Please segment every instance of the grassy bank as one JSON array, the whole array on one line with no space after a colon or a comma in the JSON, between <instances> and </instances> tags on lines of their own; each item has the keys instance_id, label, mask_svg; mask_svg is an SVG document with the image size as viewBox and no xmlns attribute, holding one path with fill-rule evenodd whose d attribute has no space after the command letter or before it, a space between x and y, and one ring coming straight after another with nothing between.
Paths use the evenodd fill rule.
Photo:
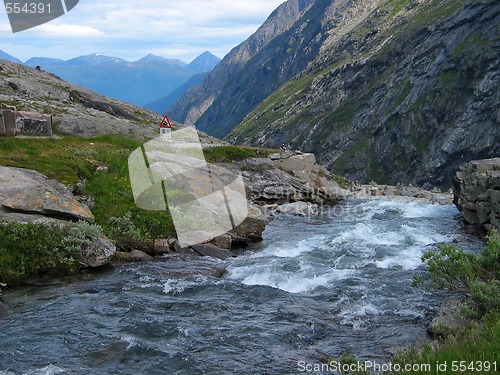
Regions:
<instances>
[{"instance_id":1,"label":"grassy bank","mask_svg":"<svg viewBox=\"0 0 500 375\"><path fill-rule=\"evenodd\" d=\"M74 137L65 137L61 139L34 139L0 138L0 165L33 169L61 182L70 187L82 179L86 181L84 193L93 196L95 200L95 207L93 211L97 224L103 227L106 233L110 232L110 219L119 218L128 214L144 239L161 236L171 236L175 234L171 218L168 212L162 211L144 211L137 208L134 202L128 174L128 157L133 150L142 145L141 141L121 136L101 136L90 139L85 139ZM97 173L97 166L108 166L108 171L104 173Z\"/></svg>"},{"instance_id":2,"label":"grassy bank","mask_svg":"<svg viewBox=\"0 0 500 375\"><path fill-rule=\"evenodd\" d=\"M83 193L95 197L95 207L91 210L95 216L97 228L101 228L104 234L116 241L118 246L125 244L130 240L143 242L152 246L155 239L175 236L175 230L169 211L147 211L137 208L134 201L128 174L128 158L132 151L141 146L145 142L122 136L111 136L107 135L89 139L67 136L60 139L38 138L37 139L0 137L0 165L32 169L60 182L71 188L81 180L85 180L85 187ZM55 273L67 273L76 270L78 266L73 257L65 251L65 234L57 229L38 225L21 226L13 224L0 226L0 283L15 284L40 274ZM264 157L274 150L263 150L252 148L231 146L209 147L205 152L205 156L208 162L228 163L251 157ZM96 171L99 166L106 166L108 171L102 172Z\"/></svg>"},{"instance_id":3,"label":"grassy bank","mask_svg":"<svg viewBox=\"0 0 500 375\"><path fill-rule=\"evenodd\" d=\"M461 294L465 300L461 313L467 323L461 330L440 340L435 346L428 345L421 349L411 348L394 358L396 362L402 365L407 364L431 364L431 370L410 371L401 373L412 374L496 374L500 372L500 236L497 231L491 231L487 239L487 244L479 254L471 254L457 248L453 245L441 245L437 251L429 251L422 257L428 266L430 286Z\"/></svg>"}]
</instances>

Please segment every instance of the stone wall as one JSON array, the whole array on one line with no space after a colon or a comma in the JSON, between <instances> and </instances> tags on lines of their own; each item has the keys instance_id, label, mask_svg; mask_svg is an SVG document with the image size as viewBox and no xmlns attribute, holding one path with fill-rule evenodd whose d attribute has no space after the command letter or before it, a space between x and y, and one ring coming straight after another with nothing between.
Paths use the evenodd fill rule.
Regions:
<instances>
[{"instance_id":1,"label":"stone wall","mask_svg":"<svg viewBox=\"0 0 500 375\"><path fill-rule=\"evenodd\" d=\"M462 214L464 220L467 224L484 233L492 228L500 229L500 158L494 158L492 159L478 160L467 163L461 166L453 181L454 189L454 202Z\"/></svg>"},{"instance_id":2,"label":"stone wall","mask_svg":"<svg viewBox=\"0 0 500 375\"><path fill-rule=\"evenodd\" d=\"M2 105L0 108L0 135L11 136L23 135L26 136L52 136L52 116L33 112L19 111L13 106Z\"/></svg>"}]
</instances>

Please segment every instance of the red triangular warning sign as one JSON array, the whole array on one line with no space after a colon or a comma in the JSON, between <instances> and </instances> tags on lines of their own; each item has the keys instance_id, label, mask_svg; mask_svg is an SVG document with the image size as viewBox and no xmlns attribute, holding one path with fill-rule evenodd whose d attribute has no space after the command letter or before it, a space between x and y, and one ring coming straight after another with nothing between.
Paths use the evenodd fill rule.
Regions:
<instances>
[{"instance_id":1,"label":"red triangular warning sign","mask_svg":"<svg viewBox=\"0 0 500 375\"><path fill-rule=\"evenodd\" d=\"M160 128L167 128L171 129L172 127L167 115L165 115L161 123L160 124Z\"/></svg>"}]
</instances>

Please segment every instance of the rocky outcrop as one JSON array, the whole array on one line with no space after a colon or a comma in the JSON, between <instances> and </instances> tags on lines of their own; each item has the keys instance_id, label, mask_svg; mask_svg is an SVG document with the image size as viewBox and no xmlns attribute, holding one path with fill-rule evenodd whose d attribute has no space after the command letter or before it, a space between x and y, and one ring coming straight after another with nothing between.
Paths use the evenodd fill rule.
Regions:
<instances>
[{"instance_id":1,"label":"rocky outcrop","mask_svg":"<svg viewBox=\"0 0 500 375\"><path fill-rule=\"evenodd\" d=\"M477 160L462 165L456 174L453 181L454 193L454 202L460 211L465 222L474 228L484 232L492 228L500 228L500 158L492 158L494 159Z\"/></svg>"},{"instance_id":2,"label":"rocky outcrop","mask_svg":"<svg viewBox=\"0 0 500 375\"><path fill-rule=\"evenodd\" d=\"M0 107L0 135L13 136L19 135L26 136L52 136L52 117L53 116L34 112L18 111L15 106L2 105Z\"/></svg>"},{"instance_id":3,"label":"rocky outcrop","mask_svg":"<svg viewBox=\"0 0 500 375\"><path fill-rule=\"evenodd\" d=\"M315 153L319 162L334 173L365 184L371 181L388 185L405 184L447 190L459 165L471 160L497 156L500 151L500 98L498 88L500 84L498 30L500 19L500 2L461 0L422 0L414 1L354 0L350 1L317 1L281 36L266 44L210 102L206 103L209 107L195 124L206 131L219 135L222 131L230 143L276 148L289 144L293 148ZM298 72L285 83L281 80L290 71ZM277 91L267 92L267 86L279 82ZM236 125L228 135L227 130Z\"/></svg>"},{"instance_id":4,"label":"rocky outcrop","mask_svg":"<svg viewBox=\"0 0 500 375\"><path fill-rule=\"evenodd\" d=\"M52 74L3 60L0 60L0 102L10 105L0 117L0 134L13 136L17 135L34 136L47 136L52 134L52 127L60 133L85 137L90 137L101 134L124 134L137 137L145 137L152 138L158 134L158 125L161 120L159 115L149 110L109 98L73 84L64 81Z\"/></svg>"},{"instance_id":5,"label":"rocky outcrop","mask_svg":"<svg viewBox=\"0 0 500 375\"><path fill-rule=\"evenodd\" d=\"M248 198L255 204L261 206L278 205L295 202L309 202L319 204L335 204L339 202L341 197L347 195L332 178L331 174L317 163L313 154L285 154L279 157L273 155L269 158L250 158L239 163L247 188Z\"/></svg>"},{"instance_id":6,"label":"rocky outcrop","mask_svg":"<svg viewBox=\"0 0 500 375\"><path fill-rule=\"evenodd\" d=\"M115 255L116 251L115 244L111 240L104 236L99 237L94 239L92 243L80 249L77 254L73 255L80 264L85 268L96 268L105 266L109 264Z\"/></svg>"},{"instance_id":7,"label":"rocky outcrop","mask_svg":"<svg viewBox=\"0 0 500 375\"><path fill-rule=\"evenodd\" d=\"M25 218L32 214L34 220L42 216L53 218L72 220L74 221L83 220L90 222L94 222L94 216L86 205L82 204L75 199L71 193L65 186L54 180L50 180L45 176L35 171L25 169L0 166L0 219L11 218L15 218L17 214Z\"/></svg>"},{"instance_id":8,"label":"rocky outcrop","mask_svg":"<svg viewBox=\"0 0 500 375\"><path fill-rule=\"evenodd\" d=\"M291 53L286 56L288 64L281 66L281 75L279 79L266 80L270 66L266 62L269 54L260 52L265 49L274 51L283 41L287 44L288 36L283 37L281 41L277 40L292 27L299 18L303 16L314 2L314 0L288 0L277 8L260 28L247 40L232 50L205 78L201 84L187 91L169 110L171 117L181 123L188 125L196 123L198 128L203 131L212 130L211 135L224 136L231 127L226 121L219 121L220 128L218 132L212 121L214 115L218 116L217 112L223 108L228 118L237 113L241 117L256 104L256 97L263 98L300 70L295 64L290 64L290 59L294 58ZM259 91L242 90L239 84L243 82L250 82L254 85L259 85ZM243 99L237 107L225 106L226 102L231 99L231 95ZM245 72L243 78L239 74L247 67L253 68L252 72ZM258 55L262 56L258 64L251 63ZM307 60L297 56L306 65ZM223 92L224 99L220 98L214 102ZM274 41L275 46L270 48L269 44ZM288 42L295 43L296 39ZM286 49L285 45L280 47ZM209 113L205 114L208 109Z\"/></svg>"},{"instance_id":9,"label":"rocky outcrop","mask_svg":"<svg viewBox=\"0 0 500 375\"><path fill-rule=\"evenodd\" d=\"M373 184L361 185L352 185L349 190L349 197L363 199L377 197L385 197L385 198L408 202L417 202L442 205L450 205L453 201L453 194L450 192L442 192L437 189L434 189L430 191L419 187L397 185L399 186L383 185Z\"/></svg>"},{"instance_id":10,"label":"rocky outcrop","mask_svg":"<svg viewBox=\"0 0 500 375\"><path fill-rule=\"evenodd\" d=\"M79 221L94 223L94 216L87 206L77 201L66 187L58 182L50 179L38 172L32 170L0 166L0 222L39 223L69 228L67 235L69 239L75 236L76 242L83 243L72 256L85 268L96 268L109 264L116 250L114 243L103 235L98 236L87 241L78 241L77 229L74 225Z\"/></svg>"}]
</instances>

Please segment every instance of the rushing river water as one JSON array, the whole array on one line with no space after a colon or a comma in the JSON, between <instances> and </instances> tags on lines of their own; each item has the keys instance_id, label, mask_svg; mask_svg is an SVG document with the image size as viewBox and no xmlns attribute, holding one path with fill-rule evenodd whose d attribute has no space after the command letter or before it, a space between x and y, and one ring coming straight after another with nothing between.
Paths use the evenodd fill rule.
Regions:
<instances>
[{"instance_id":1,"label":"rushing river water","mask_svg":"<svg viewBox=\"0 0 500 375\"><path fill-rule=\"evenodd\" d=\"M204 258L193 262L179 258L166 258L147 263L120 266L106 273L87 275L76 280L7 291L3 298L10 314L0 322L0 374L289 374L299 373L298 362L317 363L328 358L336 358L346 351L363 360L389 361L393 349L426 339L425 329L439 305L442 296L411 286L412 276L423 271L420 256L437 243L454 241L467 248L478 248L480 242L463 234L456 209L452 207L378 200L347 201L328 214L312 217L280 217L268 225L261 248L249 250L236 258L225 261ZM229 271L223 278L212 276L219 267Z\"/></svg>"}]
</instances>

